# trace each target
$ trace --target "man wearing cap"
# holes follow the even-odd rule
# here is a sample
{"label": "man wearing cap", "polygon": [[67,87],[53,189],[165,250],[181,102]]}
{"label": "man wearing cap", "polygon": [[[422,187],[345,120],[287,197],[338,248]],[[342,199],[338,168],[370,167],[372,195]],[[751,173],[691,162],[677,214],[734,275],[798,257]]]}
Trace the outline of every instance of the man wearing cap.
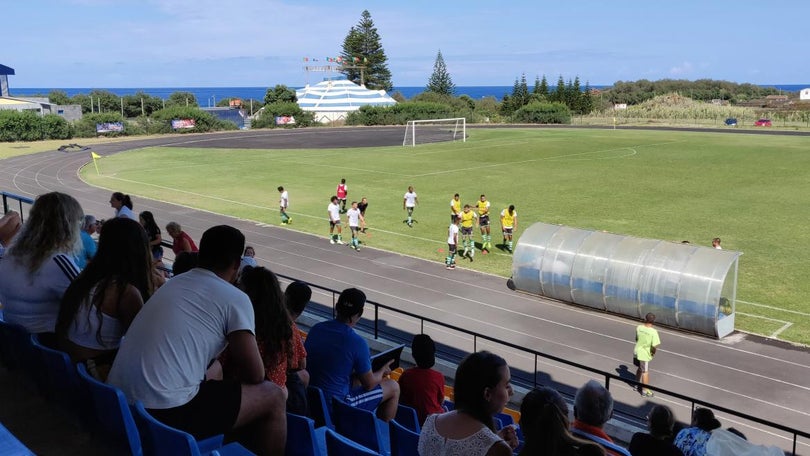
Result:
{"label": "man wearing cap", "polygon": [[342,292],[335,307],[336,315],[334,320],[319,323],[312,327],[306,339],[305,346],[308,356],[307,368],[310,374],[310,384],[321,388],[329,401],[331,397],[337,397],[353,406],[372,411],[376,410],[377,417],[385,421],[390,421],[396,414],[400,393],[399,386],[393,379],[385,378],[390,372],[390,366],[393,360],[376,372],[371,371],[370,351],[364,338],[355,332],[354,327],[362,317],[366,296],[360,289],[350,288]]}

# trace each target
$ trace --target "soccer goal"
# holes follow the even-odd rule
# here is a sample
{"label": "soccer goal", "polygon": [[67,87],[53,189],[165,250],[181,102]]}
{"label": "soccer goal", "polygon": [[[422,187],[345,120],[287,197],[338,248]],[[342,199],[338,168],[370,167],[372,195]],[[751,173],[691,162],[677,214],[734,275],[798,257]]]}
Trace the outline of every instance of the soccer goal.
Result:
{"label": "soccer goal", "polygon": [[409,145],[414,146],[429,143],[460,140],[466,143],[466,118],[449,118],[445,119],[413,120],[408,122],[403,142],[403,146]]}

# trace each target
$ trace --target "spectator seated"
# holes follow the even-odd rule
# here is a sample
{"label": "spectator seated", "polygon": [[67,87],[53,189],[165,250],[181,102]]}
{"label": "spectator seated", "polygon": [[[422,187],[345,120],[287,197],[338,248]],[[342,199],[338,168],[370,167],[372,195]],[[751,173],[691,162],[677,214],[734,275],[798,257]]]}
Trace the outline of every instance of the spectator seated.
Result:
{"label": "spectator seated", "polygon": [[571,432],[578,436],[597,442],[605,448],[610,455],[631,456],[628,451],[614,444],[612,440],[603,430],[604,425],[613,415],[613,402],[612,395],[600,384],[594,380],[590,380],[578,390],[575,396],[574,411],[575,420],[571,427]]}

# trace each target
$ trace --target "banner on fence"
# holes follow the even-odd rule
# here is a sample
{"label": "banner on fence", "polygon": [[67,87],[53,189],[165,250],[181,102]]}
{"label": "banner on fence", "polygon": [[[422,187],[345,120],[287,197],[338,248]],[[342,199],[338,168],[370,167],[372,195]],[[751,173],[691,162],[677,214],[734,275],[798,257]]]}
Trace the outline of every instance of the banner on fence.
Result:
{"label": "banner on fence", "polygon": [[104,123],[96,123],[96,129],[97,133],[122,132],[124,131],[124,126],[122,122],[108,122]]}
{"label": "banner on fence", "polygon": [[276,125],[291,125],[295,124],[295,120],[293,116],[277,116],[276,118],[275,116],[275,121]]}
{"label": "banner on fence", "polygon": [[171,122],[171,127],[176,130],[179,129],[183,129],[194,128],[196,124],[194,119],[173,119]]}

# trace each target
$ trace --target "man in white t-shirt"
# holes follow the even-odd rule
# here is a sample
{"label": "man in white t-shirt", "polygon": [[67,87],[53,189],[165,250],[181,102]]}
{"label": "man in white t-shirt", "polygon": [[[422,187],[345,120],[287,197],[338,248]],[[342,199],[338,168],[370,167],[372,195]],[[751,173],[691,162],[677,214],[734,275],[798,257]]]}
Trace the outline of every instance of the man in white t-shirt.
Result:
{"label": "man in white t-shirt", "polygon": [[[251,433],[251,450],[260,454],[284,454],[286,439],[285,393],[276,385],[265,380],[265,371],[255,338],[255,319],[250,298],[231,283],[236,279],[245,240],[244,235],[233,227],[222,225],[210,228],[203,234],[199,250],[199,267],[175,277],[157,290],[134,319],[123,340],[108,377],[108,382],[122,390],[130,403],[141,401],[150,414],[167,425],[186,431],[199,440],[247,426]],[[227,346],[234,377],[225,380],[206,378],[207,369]]]}
{"label": "man in white t-shirt", "polygon": [[413,186],[409,186],[407,191],[404,196],[403,203],[403,209],[407,211],[407,218],[405,222],[407,223],[409,227],[413,227],[413,217],[412,217],[415,206],[418,204],[418,199],[417,195],[414,191]]}
{"label": "man in white t-shirt", "polygon": [[280,214],[283,225],[292,224],[292,218],[287,214],[287,210],[289,203],[289,199],[288,192],[283,186],[279,186],[277,190],[279,191],[280,195],[279,205],[280,207]]}
{"label": "man in white t-shirt", "polygon": [[458,225],[459,221],[459,217],[456,217],[453,221],[449,226],[448,231],[448,237],[447,241],[448,245],[448,254],[445,261],[447,269],[455,269],[455,255],[457,250],[459,229]]}
{"label": "man in white t-shirt", "polygon": [[[329,219],[330,229],[329,227],[330,244],[345,244],[342,240],[342,231],[340,215],[340,208],[338,196],[332,196],[331,201],[327,208]],[[337,234],[334,234],[336,228]]]}
{"label": "man in white t-shirt", "polygon": [[364,224],[364,219],[362,214],[358,207],[358,203],[354,200],[351,204],[351,208],[347,212],[347,216],[352,238],[351,241],[350,247],[359,252],[359,240],[357,235],[360,230],[360,225],[362,221]]}

